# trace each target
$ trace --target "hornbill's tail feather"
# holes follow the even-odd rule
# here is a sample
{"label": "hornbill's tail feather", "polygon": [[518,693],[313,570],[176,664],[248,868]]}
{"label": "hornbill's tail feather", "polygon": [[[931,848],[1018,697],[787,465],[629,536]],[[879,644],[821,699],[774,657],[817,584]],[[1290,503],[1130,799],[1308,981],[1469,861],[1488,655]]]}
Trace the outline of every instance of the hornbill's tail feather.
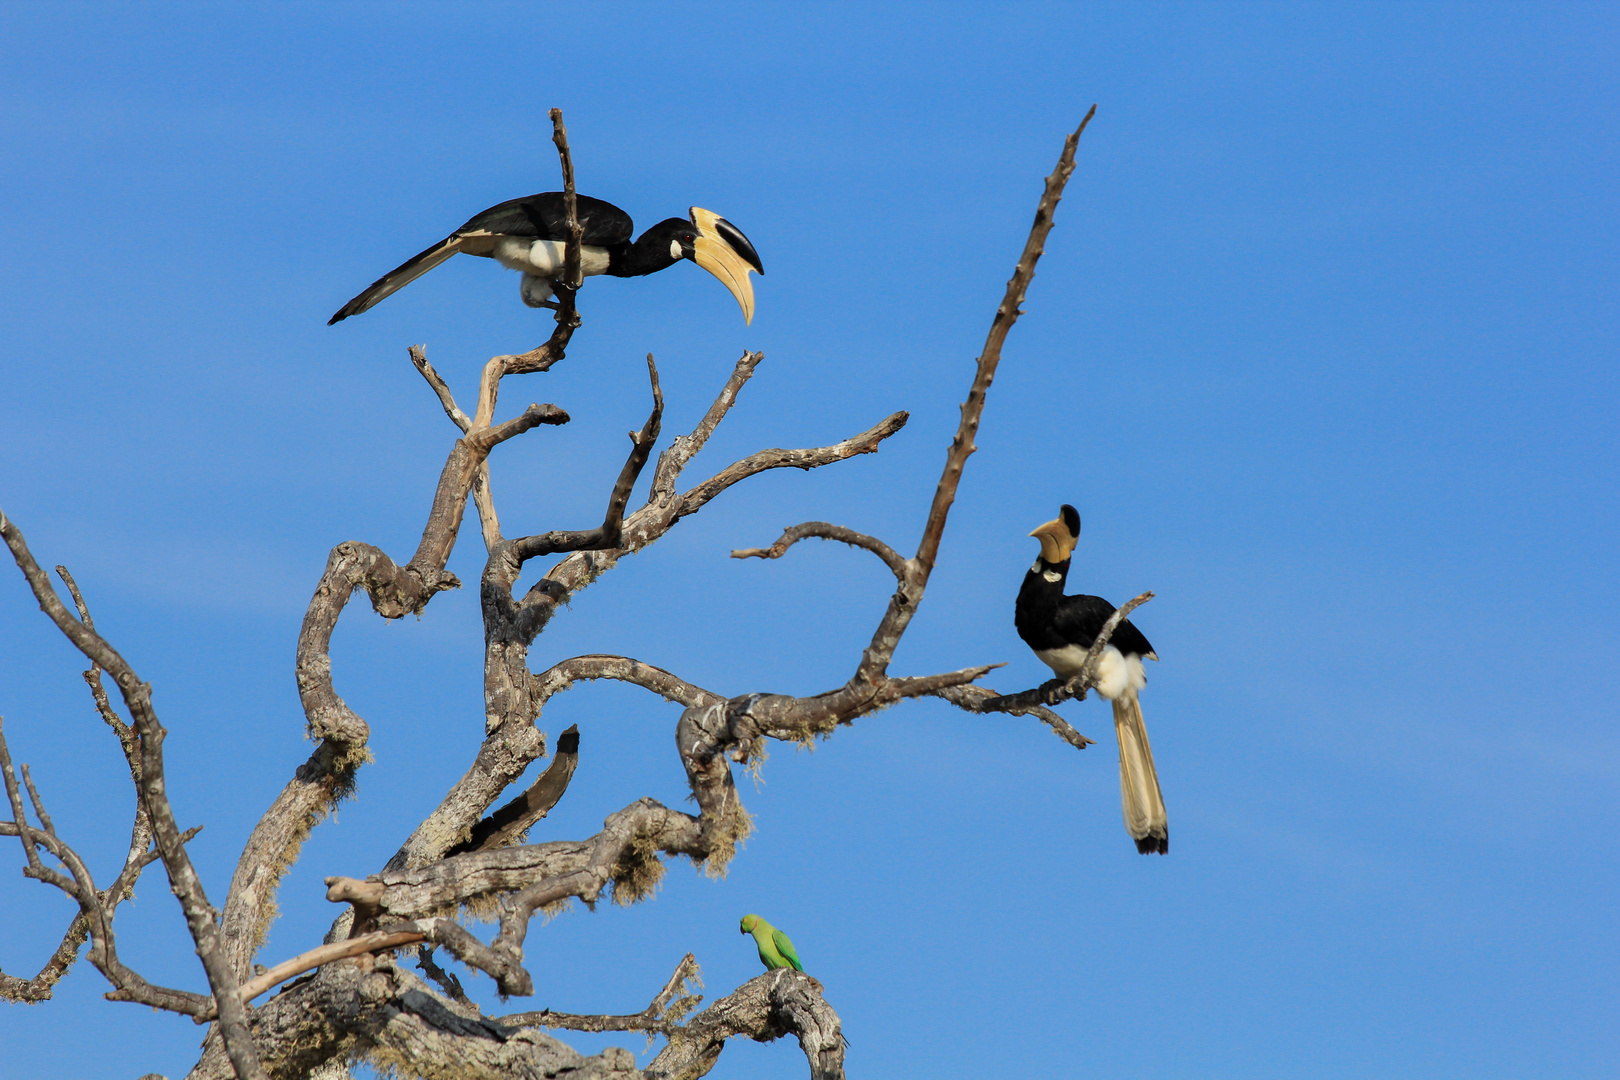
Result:
{"label": "hornbill's tail feather", "polygon": [[461,235],[453,235],[415,256],[381,278],[349,302],[329,319],[329,325],[365,311],[404,286],[448,259],[459,251],[462,239]]}
{"label": "hornbill's tail feather", "polygon": [[1136,841],[1138,852],[1166,854],[1168,850],[1167,818],[1149,741],[1136,692],[1129,690],[1112,701],[1113,711],[1119,745],[1120,775],[1123,814],[1127,832]]}

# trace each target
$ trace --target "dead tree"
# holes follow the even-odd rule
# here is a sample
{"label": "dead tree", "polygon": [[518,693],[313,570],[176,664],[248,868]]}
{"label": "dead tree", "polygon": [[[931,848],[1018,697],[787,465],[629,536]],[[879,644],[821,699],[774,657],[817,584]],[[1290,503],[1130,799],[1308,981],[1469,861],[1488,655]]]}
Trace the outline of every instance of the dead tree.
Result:
{"label": "dead tree", "polygon": [[[765,973],[700,1011],[690,954],[640,1013],[615,1016],[537,1012],[485,1017],[434,957],[441,949],[512,997],[533,993],[524,951],[533,913],[578,899],[634,903],[650,894],[671,857],[682,856],[711,873],[722,872],[751,827],[732,772],[762,754],[767,739],[805,743],[904,699],[935,695],[969,711],[1033,715],[1078,749],[1089,742],[1046,706],[1086,692],[1088,677],[1003,697],[976,683],[994,664],[928,675],[892,675],[889,661],[921,603],[1000,357],[1050,230],[1089,112],[1048,177],[1025,248],[994,317],[914,555],[841,525],[813,521],[790,528],[769,547],[737,550],[734,557],[778,558],[806,537],[840,541],[874,554],[895,574],[896,589],[846,683],[810,697],[717,692],[625,655],[583,655],[531,672],[526,653],[560,605],[740,482],[771,468],[812,469],[876,450],[908,421],[901,411],[832,446],[761,450],[683,488],[686,472],[764,357],[745,353],[695,429],[670,441],[655,460],[647,503],[629,513],[628,502],[661,434],[662,402],[656,366],[647,358],[652,401],[595,528],[504,537],[491,488],[489,457],[504,441],[570,417],[555,405],[531,405],[513,420],[494,420],[503,378],[545,371],[561,360],[576,328],[578,279],[556,282],[556,328],[545,345],[487,362],[471,414],[460,407],[419,346],[410,358],[460,432],[444,465],[416,553],[403,565],[373,545],[351,540],[333,548],[303,620],[296,649],[297,684],[314,749],[253,829],[217,911],[192,865],[165,791],[162,728],[148,685],[101,635],[67,569],[56,567],[73,605],[62,601],[15,524],[0,514],[0,533],[45,613],[92,664],[85,675],[98,712],[119,739],[138,798],[125,866],[102,888],[56,829],[25,765],[19,778],[0,735],[0,768],[11,813],[0,834],[20,838],[27,876],[58,888],[78,905],[60,946],[32,979],[0,974],[0,995],[12,1001],[44,1001],[81,951],[113,987],[107,997],[189,1015],[210,1028],[192,1078],[338,1076],[359,1059],[406,1076],[484,1078],[571,1076],[700,1077],[713,1066],[729,1037],[797,1037],[815,1079],[843,1077],[841,1024],[816,979],[788,969]],[[368,725],[338,695],[328,648],[336,623],[357,590],[385,620],[423,612],[434,596],[461,583],[445,569],[471,497],[488,554],[479,586],[485,634],[485,734],[463,776],[377,873],[328,879],[327,899],[348,905],[325,943],[267,969],[255,965],[281,881],[311,831],[350,790],[367,757]],[[536,723],[549,699],[582,679],[626,681],[683,706],[676,742],[698,813],[685,813],[644,797],[610,816],[594,837],[527,844],[526,833],[563,795],[579,762],[577,733],[563,732],[549,766],[529,789],[492,811],[498,799],[548,748]],[[119,960],[112,919],[145,867],[162,861],[208,977],[207,995],[153,985]],[[555,1028],[662,1035],[666,1044],[644,1071],[621,1049],[586,1058],[543,1032]],[[570,209],[566,267],[580,266],[571,158],[559,111],[551,115]],[[567,555],[521,597],[513,587],[528,559]],[[498,921],[492,940],[476,937],[457,918],[466,909]],[[103,685],[109,675],[128,713],[121,717]]]}

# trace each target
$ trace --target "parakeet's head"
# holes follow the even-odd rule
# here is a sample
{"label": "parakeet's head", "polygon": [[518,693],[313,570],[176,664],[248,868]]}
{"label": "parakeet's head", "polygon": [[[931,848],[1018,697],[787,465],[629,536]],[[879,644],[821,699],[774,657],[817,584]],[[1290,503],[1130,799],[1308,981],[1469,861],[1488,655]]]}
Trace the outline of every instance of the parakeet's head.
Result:
{"label": "parakeet's head", "polygon": [[746,934],[752,933],[760,921],[758,916],[753,914],[748,914],[741,919],[740,928],[740,932]]}

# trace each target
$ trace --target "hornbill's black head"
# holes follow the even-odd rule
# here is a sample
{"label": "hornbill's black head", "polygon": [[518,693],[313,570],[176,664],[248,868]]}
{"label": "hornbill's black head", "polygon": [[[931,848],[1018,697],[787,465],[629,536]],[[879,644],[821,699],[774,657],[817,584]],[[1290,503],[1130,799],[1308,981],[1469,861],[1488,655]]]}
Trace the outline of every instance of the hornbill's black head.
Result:
{"label": "hornbill's black head", "polygon": [[762,263],[754,247],[741,230],[722,217],[702,208],[691,207],[689,219],[669,218],[651,227],[636,241],[632,255],[620,268],[608,271],[623,276],[636,276],[657,272],[682,259],[693,261],[719,279],[739,302],[747,322],[751,323],[754,301],[749,274],[751,270],[763,274]]}
{"label": "hornbill's black head", "polygon": [[1058,518],[1038,526],[1028,535],[1039,538],[1041,547],[1040,558],[1050,564],[1057,565],[1068,561],[1077,543],[1081,530],[1081,521],[1077,510],[1069,504],[1062,504]]}

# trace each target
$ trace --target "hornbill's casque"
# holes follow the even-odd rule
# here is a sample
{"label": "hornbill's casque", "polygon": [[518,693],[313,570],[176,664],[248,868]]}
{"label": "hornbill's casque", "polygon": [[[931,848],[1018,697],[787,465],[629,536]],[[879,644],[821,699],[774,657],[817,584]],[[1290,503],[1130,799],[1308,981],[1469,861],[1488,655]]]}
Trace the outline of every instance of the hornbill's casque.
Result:
{"label": "hornbill's casque", "polygon": [[[630,215],[610,203],[583,195],[576,197],[576,217],[583,228],[581,267],[584,275],[641,276],[661,271],[683,259],[692,260],[718,278],[736,298],[750,324],[754,307],[749,271],[764,272],[757,251],[739,229],[715,213],[693,206],[689,219],[669,218],[653,226],[632,243],[633,225]],[[410,259],[359,294],[329,319],[329,325],[360,313],[459,252],[491,258],[523,274],[520,290],[523,301],[532,307],[553,306],[550,281],[563,277],[567,231],[563,192],[548,192],[503,202],[476,215],[447,238]]]}
{"label": "hornbill's casque", "polygon": [[[1081,673],[1088,651],[1116,607],[1100,596],[1064,595],[1064,586],[1081,529],[1080,516],[1074,507],[1064,504],[1057,519],[1039,526],[1029,534],[1040,541],[1040,555],[1023,580],[1014,609],[1017,634],[1064,681]],[[1166,813],[1137,695],[1147,682],[1142,658],[1158,659],[1148,640],[1128,619],[1119,624],[1096,660],[1096,691],[1112,705],[1119,745],[1122,805],[1126,828],[1141,853],[1168,853],[1168,834]]]}

